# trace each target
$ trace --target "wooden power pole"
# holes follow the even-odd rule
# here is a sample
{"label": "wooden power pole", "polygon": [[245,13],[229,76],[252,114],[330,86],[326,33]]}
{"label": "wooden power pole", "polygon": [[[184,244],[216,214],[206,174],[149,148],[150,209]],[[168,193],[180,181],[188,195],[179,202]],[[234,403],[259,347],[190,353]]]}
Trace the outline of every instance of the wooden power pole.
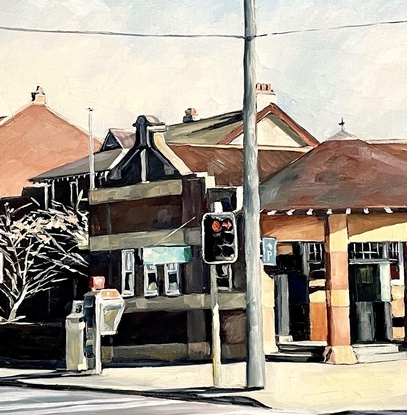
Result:
{"label": "wooden power pole", "polygon": [[245,231],[245,252],[247,287],[246,294],[247,332],[247,367],[246,372],[248,388],[265,388],[265,358],[263,348],[263,332],[261,294],[260,230],[260,205],[258,167],[258,153],[256,131],[256,69],[255,46],[256,33],[255,10],[255,0],[244,0],[245,30],[244,71],[244,99],[243,103],[244,121],[244,140],[243,144],[244,162],[243,191]]}

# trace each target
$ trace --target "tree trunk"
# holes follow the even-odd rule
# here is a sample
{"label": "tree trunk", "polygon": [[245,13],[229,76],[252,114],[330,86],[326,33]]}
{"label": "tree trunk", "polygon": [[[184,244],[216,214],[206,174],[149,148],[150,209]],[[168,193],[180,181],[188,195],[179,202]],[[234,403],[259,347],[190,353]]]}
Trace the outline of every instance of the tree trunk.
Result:
{"label": "tree trunk", "polygon": [[27,289],[25,288],[23,288],[19,297],[14,303],[10,311],[7,321],[10,322],[14,320],[15,320],[19,306],[20,306],[26,297],[27,293]]}

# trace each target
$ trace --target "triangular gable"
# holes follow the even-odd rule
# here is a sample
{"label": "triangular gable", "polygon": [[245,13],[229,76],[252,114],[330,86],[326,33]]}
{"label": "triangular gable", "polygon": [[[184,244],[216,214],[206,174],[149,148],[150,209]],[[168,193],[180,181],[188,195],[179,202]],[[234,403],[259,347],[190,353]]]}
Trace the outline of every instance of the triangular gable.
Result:
{"label": "triangular gable", "polygon": [[[279,107],[275,104],[271,103],[263,109],[257,113],[256,118],[258,125],[265,120],[270,120],[280,132],[278,134],[282,137],[286,136],[285,140],[290,138],[293,142],[293,146],[310,146],[315,147],[319,144],[318,140],[296,122],[286,113]],[[219,142],[219,144],[241,144],[238,140],[239,136],[242,136],[243,132],[243,123],[238,126]],[[289,142],[277,142],[277,141],[271,144],[280,145],[287,145]]]}
{"label": "triangular gable", "polygon": [[136,138],[134,130],[130,130],[115,128],[110,128],[104,140],[100,151],[105,151],[120,148],[125,149],[129,149],[133,147],[135,143]]}

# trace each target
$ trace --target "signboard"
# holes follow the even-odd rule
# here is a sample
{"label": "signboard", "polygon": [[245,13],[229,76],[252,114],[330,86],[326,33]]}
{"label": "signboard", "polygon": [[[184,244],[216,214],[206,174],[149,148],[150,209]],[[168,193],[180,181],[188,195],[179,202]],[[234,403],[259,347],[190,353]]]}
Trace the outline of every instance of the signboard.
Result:
{"label": "signboard", "polygon": [[186,263],[190,262],[192,258],[191,247],[189,246],[156,246],[152,247],[145,247],[141,248],[143,264],[146,265],[151,264],[160,265],[158,264],[181,263]]}
{"label": "signboard", "polygon": [[276,265],[276,248],[277,242],[275,238],[263,238],[262,241],[262,253],[263,251],[262,260],[263,264],[268,265]]}

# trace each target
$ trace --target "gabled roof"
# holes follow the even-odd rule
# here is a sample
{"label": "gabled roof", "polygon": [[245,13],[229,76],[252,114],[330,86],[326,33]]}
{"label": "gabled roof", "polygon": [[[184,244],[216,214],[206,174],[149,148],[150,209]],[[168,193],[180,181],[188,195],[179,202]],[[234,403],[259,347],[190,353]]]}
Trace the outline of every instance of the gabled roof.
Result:
{"label": "gabled roof", "polygon": [[[297,135],[300,140],[303,141],[303,145],[307,145],[315,147],[319,144],[318,140],[296,122],[286,113],[274,103],[270,103],[269,105],[257,113],[257,122],[260,122],[264,118],[268,117],[278,126],[283,130],[292,135],[292,134]],[[243,123],[242,123],[218,143],[221,144],[229,144],[243,132]]]}
{"label": "gabled roof", "polygon": [[[89,150],[89,141],[88,134],[83,130],[75,126],[43,104],[32,103],[0,122],[0,144],[2,148],[0,155],[0,197],[20,195],[23,188],[30,185],[28,179],[43,172],[75,160],[88,154]],[[95,148],[99,148],[100,144],[95,140]]]}
{"label": "gabled roof", "polygon": [[[233,186],[241,186],[243,181],[243,153],[242,146],[206,146],[178,144],[167,144],[157,136],[154,144],[161,153],[181,174],[204,173],[216,177],[216,185]],[[309,149],[307,148],[275,147],[259,147],[259,177],[260,181],[265,179],[288,164],[300,157]],[[58,178],[78,176],[89,174],[89,159],[85,157],[36,176],[31,180],[35,182],[41,182]],[[112,150],[102,151],[95,153],[95,173],[111,172],[115,166],[119,168],[124,161],[129,150],[120,147]]]}
{"label": "gabled roof", "polygon": [[[241,186],[243,182],[243,150],[241,146],[207,146],[174,144],[168,143],[168,145],[171,149],[186,165],[193,173],[206,172],[211,176],[215,176],[217,185],[232,186]],[[306,151],[300,148],[280,147],[270,147],[266,146],[259,149],[258,155],[259,167],[259,180],[261,181],[303,155]]]}
{"label": "gabled roof", "polygon": [[200,144],[213,145],[217,144],[226,136],[236,128],[243,122],[243,115],[242,111],[234,111],[207,118],[185,123],[170,125],[165,135],[165,138],[168,143],[191,144]]}
{"label": "gabled roof", "polygon": [[380,145],[372,145],[358,139],[338,140],[327,140],[293,163],[280,171],[263,183],[260,187],[261,208],[267,210],[313,209],[318,210],[356,208],[366,208],[403,207],[407,206],[407,189],[405,185],[407,174],[407,160],[380,149]]}
{"label": "gabled roof", "polygon": [[[243,133],[243,111],[235,111],[208,118],[186,123],[176,124],[169,127],[167,132],[165,138],[168,143],[213,145],[218,144],[229,144]],[[265,118],[269,118],[272,122],[293,138],[301,146],[316,146],[320,143],[312,135],[297,123],[277,105],[272,103],[257,113],[257,122],[261,121]]]}

